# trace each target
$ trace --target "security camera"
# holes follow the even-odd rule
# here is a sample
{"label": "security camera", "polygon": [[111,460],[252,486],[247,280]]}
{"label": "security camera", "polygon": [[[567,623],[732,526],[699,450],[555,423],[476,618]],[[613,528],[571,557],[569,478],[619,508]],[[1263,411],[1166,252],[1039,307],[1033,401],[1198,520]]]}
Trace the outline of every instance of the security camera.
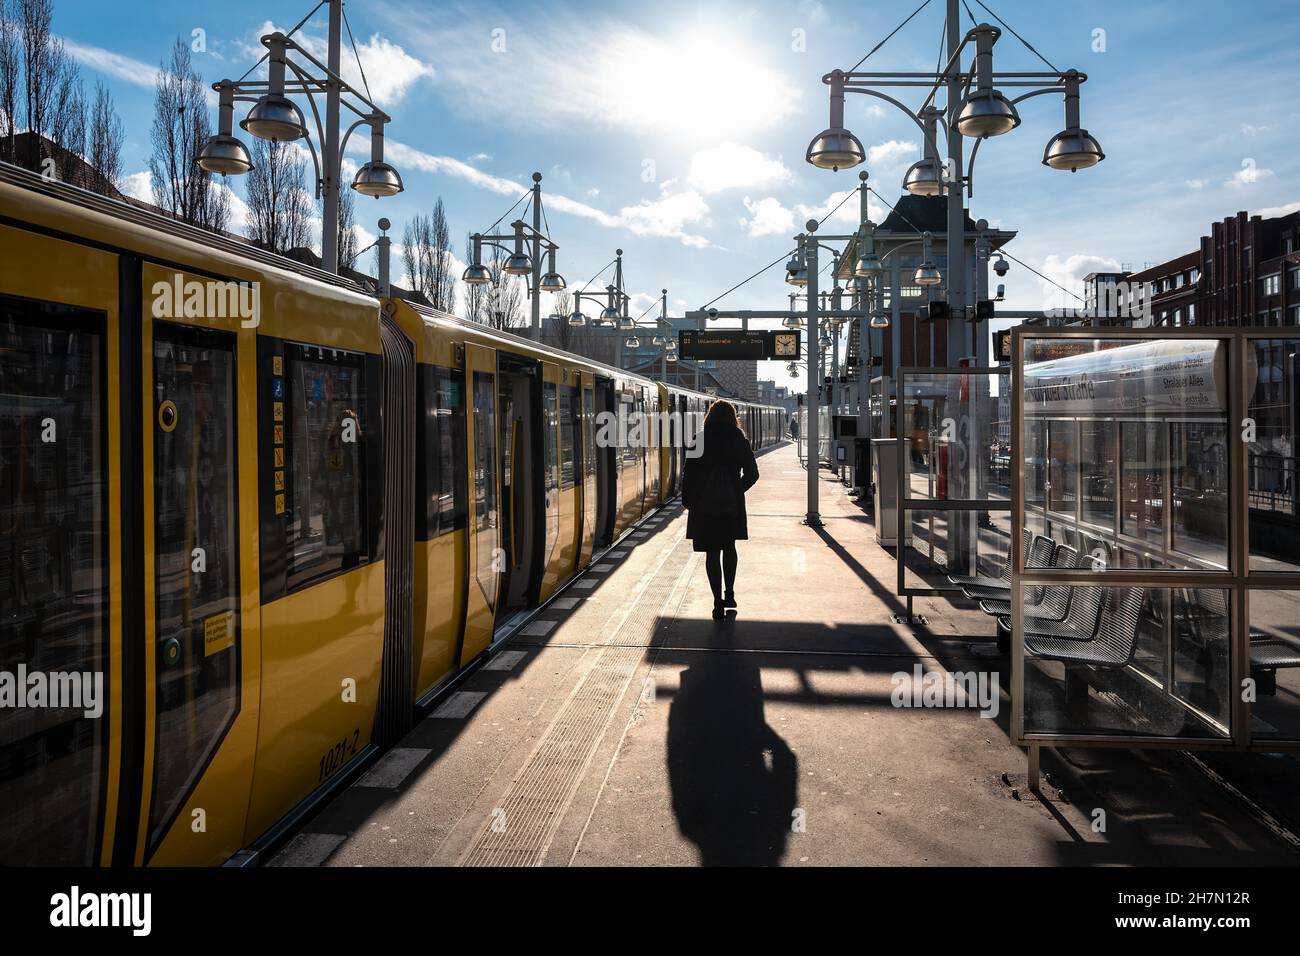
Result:
{"label": "security camera", "polygon": [[994,264],[994,271],[999,276],[1005,276],[1009,270],[1009,264],[1004,258],[1000,257]]}
{"label": "security camera", "polygon": [[1005,297],[1005,284],[998,284],[997,288],[996,301],[1002,301]]}
{"label": "security camera", "polygon": [[715,308],[708,308],[707,313],[708,319],[711,321],[716,319],[718,315],[718,310]]}

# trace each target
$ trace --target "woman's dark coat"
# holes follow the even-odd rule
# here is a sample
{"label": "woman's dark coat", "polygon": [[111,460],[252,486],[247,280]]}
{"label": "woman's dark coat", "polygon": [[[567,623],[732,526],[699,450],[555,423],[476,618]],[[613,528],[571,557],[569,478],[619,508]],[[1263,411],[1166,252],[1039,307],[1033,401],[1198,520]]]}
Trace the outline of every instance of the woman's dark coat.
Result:
{"label": "woman's dark coat", "polygon": [[[690,457],[693,451],[689,449],[683,474],[682,499],[688,511],[687,537],[693,541],[694,552],[720,551],[736,540],[748,539],[744,494],[759,478],[756,461],[748,440],[738,428],[727,427],[719,429],[705,429],[700,438],[702,454],[697,457]],[[714,469],[721,470],[733,489],[737,505],[733,514],[724,516],[707,513],[693,506],[693,489],[700,487]]]}

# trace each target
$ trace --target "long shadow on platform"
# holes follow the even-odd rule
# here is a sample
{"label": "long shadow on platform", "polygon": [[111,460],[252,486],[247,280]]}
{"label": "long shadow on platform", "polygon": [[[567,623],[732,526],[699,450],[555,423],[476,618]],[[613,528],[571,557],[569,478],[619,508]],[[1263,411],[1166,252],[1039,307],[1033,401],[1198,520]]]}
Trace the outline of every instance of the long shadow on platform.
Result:
{"label": "long shadow on platform", "polygon": [[703,866],[771,866],[781,862],[797,800],[799,775],[797,757],[787,744],[766,722],[760,670],[751,655],[697,654],[679,677],[679,686],[668,716],[667,765],[673,808],[681,833],[698,846]]}

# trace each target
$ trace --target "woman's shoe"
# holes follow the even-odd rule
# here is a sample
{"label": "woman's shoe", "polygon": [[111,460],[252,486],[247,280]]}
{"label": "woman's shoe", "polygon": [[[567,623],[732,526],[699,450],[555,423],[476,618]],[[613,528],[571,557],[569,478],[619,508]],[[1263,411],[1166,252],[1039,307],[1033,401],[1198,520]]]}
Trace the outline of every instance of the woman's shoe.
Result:
{"label": "woman's shoe", "polygon": [[724,604],[719,601],[715,601],[712,613],[713,619],[719,621],[724,619],[725,613]]}
{"label": "woman's shoe", "polygon": [[727,592],[723,603],[723,607],[729,609],[737,609],[737,603],[735,597],[734,592]]}

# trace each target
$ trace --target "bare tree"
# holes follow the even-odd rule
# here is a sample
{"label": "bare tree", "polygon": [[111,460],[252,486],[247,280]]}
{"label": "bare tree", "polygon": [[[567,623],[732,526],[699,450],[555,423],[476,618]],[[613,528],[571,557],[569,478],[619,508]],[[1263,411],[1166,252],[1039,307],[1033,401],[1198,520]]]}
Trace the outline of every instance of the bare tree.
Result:
{"label": "bare tree", "polygon": [[156,84],[149,167],[155,204],[183,220],[216,231],[224,229],[229,219],[229,200],[226,190],[219,187],[211,175],[197,165],[198,154],[211,134],[211,129],[202,80],[193,68],[189,44],[178,38],[173,47],[170,59],[163,62]]}
{"label": "bare tree", "polygon": [[0,0],[0,161],[13,163],[16,159],[15,147],[18,119],[20,72],[20,36],[13,0]]}
{"label": "bare tree", "polygon": [[258,139],[253,142],[252,154],[253,168],[249,173],[246,188],[248,211],[246,234],[251,241],[265,249],[280,253],[309,245],[313,204],[306,190],[308,164],[297,147],[291,144]]}
{"label": "bare tree", "polygon": [[338,231],[337,246],[340,265],[355,269],[353,261],[358,256],[358,245],[355,218],[355,210],[354,191],[350,188],[341,188],[339,195]]}
{"label": "bare tree", "polygon": [[23,52],[23,88],[26,128],[38,138],[45,135],[48,129],[50,105],[54,92],[57,63],[52,63],[61,51],[61,44],[50,33],[53,10],[52,0],[18,0],[19,27]]}
{"label": "bare tree", "polygon": [[506,273],[503,268],[507,255],[500,247],[492,246],[488,260],[484,263],[489,271],[490,281],[482,286],[477,311],[468,315],[471,319],[498,330],[508,330],[521,327],[525,321],[522,306],[524,296],[519,279]]}
{"label": "bare tree", "polygon": [[47,110],[48,130],[46,136],[58,149],[54,155],[56,174],[61,181],[87,185],[82,158],[87,153],[87,106],[78,68],[59,43],[51,51],[46,60],[47,67],[50,71],[51,89]]}
{"label": "bare tree", "polygon": [[404,227],[402,253],[408,281],[413,290],[423,294],[433,307],[446,312],[454,312],[456,278],[453,270],[449,227],[443,202],[439,197],[431,216],[416,214]]}
{"label": "bare tree", "polygon": [[91,106],[89,136],[86,157],[91,167],[95,181],[87,185],[98,192],[108,194],[118,190],[122,174],[122,148],[124,136],[123,125],[114,107],[111,95],[106,87],[97,83],[94,102]]}

